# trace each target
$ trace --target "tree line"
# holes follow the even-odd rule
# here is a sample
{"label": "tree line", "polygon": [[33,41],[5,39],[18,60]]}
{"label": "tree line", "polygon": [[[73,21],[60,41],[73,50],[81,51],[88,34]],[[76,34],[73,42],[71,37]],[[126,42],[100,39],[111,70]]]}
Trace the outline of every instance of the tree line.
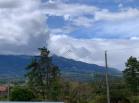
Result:
{"label": "tree line", "polygon": [[[25,76],[26,78],[26,83],[23,85],[18,85],[11,87],[10,91],[10,100],[13,101],[63,101],[66,103],[107,103],[106,94],[106,90],[105,75],[99,74],[95,75],[94,77],[94,81],[88,83],[84,83],[76,81],[69,81],[62,78],[60,72],[60,68],[54,64],[52,62],[52,57],[48,55],[50,52],[44,47],[45,48],[40,48],[41,53],[39,57],[33,59],[31,63],[26,68],[27,72]],[[109,79],[110,87],[110,97],[111,103],[139,103],[139,62],[136,57],[129,57],[129,58],[125,64],[126,68],[123,72],[123,77],[114,78],[114,80],[111,75],[110,77],[109,75],[110,81]]]}

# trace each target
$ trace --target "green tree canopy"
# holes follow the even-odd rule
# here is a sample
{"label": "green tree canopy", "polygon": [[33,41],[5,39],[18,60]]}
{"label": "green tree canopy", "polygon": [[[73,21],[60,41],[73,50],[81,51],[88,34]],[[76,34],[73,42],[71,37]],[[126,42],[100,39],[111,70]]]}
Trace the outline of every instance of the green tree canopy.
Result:
{"label": "green tree canopy", "polygon": [[59,79],[60,81],[60,71],[57,65],[56,67],[52,62],[52,58],[50,57],[49,56],[49,52],[45,47],[43,48],[39,48],[40,52],[41,50],[40,56],[32,60],[32,62],[28,65],[27,70],[28,71],[26,75],[28,84],[30,85],[28,86],[34,90],[32,91],[35,91],[37,95],[44,99],[44,100],[48,99],[47,100],[53,99],[57,100],[58,93],[60,86]]}
{"label": "green tree canopy", "polygon": [[26,88],[17,86],[13,88],[12,89],[10,95],[10,100],[13,101],[33,101],[33,100],[35,97],[33,93],[33,92]]}
{"label": "green tree canopy", "polygon": [[127,85],[130,89],[135,95],[139,92],[138,90],[139,82],[139,60],[138,62],[137,58],[131,56],[127,61],[126,64],[126,68],[123,72],[125,80]]}

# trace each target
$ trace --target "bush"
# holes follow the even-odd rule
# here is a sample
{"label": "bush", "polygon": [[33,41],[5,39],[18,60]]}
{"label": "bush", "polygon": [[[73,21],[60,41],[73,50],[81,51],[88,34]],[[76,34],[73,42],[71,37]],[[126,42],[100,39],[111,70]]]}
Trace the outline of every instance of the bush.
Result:
{"label": "bush", "polygon": [[102,96],[104,95],[100,96],[97,96],[91,101],[88,103],[107,103],[107,101],[106,96]]}
{"label": "bush", "polygon": [[32,101],[35,97],[33,93],[31,93],[33,92],[24,87],[18,87],[20,86],[12,88],[10,95],[10,100],[13,101]]}
{"label": "bush", "polygon": [[130,98],[131,102],[132,103],[139,103],[139,96],[134,96]]}

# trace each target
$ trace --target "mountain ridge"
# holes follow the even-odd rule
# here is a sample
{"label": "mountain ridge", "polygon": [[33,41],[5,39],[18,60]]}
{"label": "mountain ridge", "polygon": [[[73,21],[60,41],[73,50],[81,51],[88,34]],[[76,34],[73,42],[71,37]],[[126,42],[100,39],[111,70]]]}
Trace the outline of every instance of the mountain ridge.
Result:
{"label": "mountain ridge", "polygon": [[[106,74],[105,73],[105,67],[94,64],[85,63],[80,61],[76,61],[72,59],[68,59],[63,57],[58,57],[60,56],[53,55],[52,58],[52,62],[60,68],[62,76],[66,77],[67,78],[78,80],[91,80],[93,75],[96,73]],[[20,55],[0,55],[0,75],[3,76],[15,76],[17,77],[24,76],[24,75],[26,72],[25,67],[31,62],[33,58],[36,58],[40,56],[36,56]],[[121,75],[121,71],[118,70],[114,68],[109,68],[109,74],[114,75]]]}

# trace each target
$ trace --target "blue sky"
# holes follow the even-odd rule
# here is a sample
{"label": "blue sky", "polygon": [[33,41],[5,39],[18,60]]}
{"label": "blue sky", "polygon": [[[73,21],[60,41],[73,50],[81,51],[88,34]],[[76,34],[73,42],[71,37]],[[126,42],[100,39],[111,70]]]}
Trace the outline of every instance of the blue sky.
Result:
{"label": "blue sky", "polygon": [[[135,0],[79,0],[47,0],[49,1],[45,1],[44,8],[43,8],[46,13],[48,16],[47,23],[49,30],[51,36],[50,37],[49,45],[48,46],[55,54],[69,58],[82,61],[89,63],[95,63],[100,65],[104,65],[104,54],[103,56],[104,50],[108,50],[109,54],[110,63],[109,65],[113,67],[119,68],[120,70],[124,70],[124,65],[128,57],[132,55],[138,57],[138,51],[137,47],[139,38],[139,28],[138,30],[139,24],[139,5],[138,7],[139,1]],[[67,54],[63,54],[70,49],[71,53]],[[55,44],[55,43],[59,45],[59,47]],[[134,48],[132,49],[129,48]]]}
{"label": "blue sky", "polygon": [[[58,0],[57,1],[53,0],[45,1],[46,5],[46,6],[51,5],[51,8],[47,7],[46,8],[47,10],[51,10],[56,13],[55,14],[47,13],[49,15],[47,21],[48,28],[54,30],[63,28],[64,30],[68,28],[72,28],[71,32],[68,32],[67,35],[69,35],[75,38],[95,38],[114,39],[129,39],[133,37],[138,37],[138,29],[137,31],[138,25],[133,25],[136,23],[134,22],[139,22],[137,11],[138,9],[138,2],[133,0],[124,0],[96,0],[60,0],[62,1]],[[64,6],[63,10],[62,11],[62,7],[58,7],[59,5]],[[77,7],[81,6],[81,8],[80,9]],[[128,32],[125,28],[129,29]],[[55,8],[57,5],[57,11]],[[78,10],[82,10],[83,11],[78,11]],[[67,19],[64,18],[67,17]],[[132,32],[133,34],[130,33]]]}
{"label": "blue sky", "polygon": [[104,50],[108,50],[109,56],[109,66],[117,68],[121,70],[124,70],[124,65],[128,57],[132,55],[133,56],[139,57],[139,49],[137,48],[139,43],[139,1],[137,0],[0,0],[0,23],[1,21],[0,30],[0,54],[18,54],[34,55],[38,54],[37,48],[44,46],[46,46],[50,49],[51,53],[60,56],[76,60],[100,65],[104,66]]}

